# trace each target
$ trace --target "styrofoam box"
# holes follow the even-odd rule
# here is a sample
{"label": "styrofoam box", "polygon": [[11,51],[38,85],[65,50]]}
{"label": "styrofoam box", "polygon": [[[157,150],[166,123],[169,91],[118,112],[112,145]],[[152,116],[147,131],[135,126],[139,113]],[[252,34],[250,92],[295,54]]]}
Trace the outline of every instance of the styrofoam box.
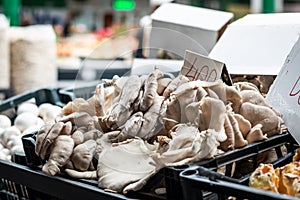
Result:
{"label": "styrofoam box", "polygon": [[300,13],[277,13],[273,14],[250,14],[230,24],[208,56],[225,63],[230,74],[239,74],[246,75],[244,74],[267,75],[277,75],[284,63],[287,56],[298,39],[300,32]]}
{"label": "styrofoam box", "polygon": [[197,7],[182,4],[170,3],[164,3],[151,15],[152,23],[152,27],[149,44],[149,48],[155,49],[160,48],[171,52],[183,57],[186,49],[203,55],[207,55],[211,50],[226,27],[233,17],[232,13]]}

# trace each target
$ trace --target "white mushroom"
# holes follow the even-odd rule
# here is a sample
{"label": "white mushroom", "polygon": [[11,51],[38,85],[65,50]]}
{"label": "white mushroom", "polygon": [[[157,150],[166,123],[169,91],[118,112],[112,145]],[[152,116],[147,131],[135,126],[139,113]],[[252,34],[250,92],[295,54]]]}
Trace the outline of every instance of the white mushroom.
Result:
{"label": "white mushroom", "polygon": [[36,126],[41,127],[45,124],[45,122],[42,118],[38,117],[37,120]]}
{"label": "white mushroom", "polygon": [[10,155],[10,150],[8,148],[4,148],[4,150],[3,148],[1,152],[5,154],[6,155]]}
{"label": "white mushroom", "polygon": [[5,128],[3,129],[10,127],[11,126],[11,122],[9,118],[5,115],[0,115],[0,128]]}
{"label": "white mushroom", "polygon": [[36,116],[38,116],[39,112],[39,110],[36,104],[31,103],[27,102],[25,102],[21,104],[18,107],[17,111],[17,115],[20,115],[21,113],[30,112]]}
{"label": "white mushroom", "polygon": [[3,145],[6,145],[8,141],[8,138],[12,135],[21,135],[21,131],[16,127],[14,126],[12,126],[6,129],[5,130],[2,136],[2,139]]}
{"label": "white mushroom", "polygon": [[62,108],[58,106],[50,104],[51,103],[44,103],[39,106],[39,116],[46,122],[50,121],[54,121],[57,116],[61,113]]}
{"label": "white mushroom", "polygon": [[0,152],[0,160],[3,160],[10,161],[10,156],[7,155],[1,151]]}
{"label": "white mushroom", "polygon": [[51,110],[52,106],[52,104],[48,103],[44,103],[42,104],[38,107],[39,111],[39,116],[43,118],[44,117],[46,112],[50,110]]}
{"label": "white mushroom", "polygon": [[8,140],[6,146],[8,149],[11,149],[15,146],[22,146],[22,142],[21,137],[22,137],[21,135],[15,136],[17,135],[12,135],[8,137]]}
{"label": "white mushroom", "polygon": [[17,116],[14,122],[15,126],[22,132],[23,131],[31,126],[32,126],[36,125],[38,121],[38,117],[32,113],[30,112],[24,112]]}

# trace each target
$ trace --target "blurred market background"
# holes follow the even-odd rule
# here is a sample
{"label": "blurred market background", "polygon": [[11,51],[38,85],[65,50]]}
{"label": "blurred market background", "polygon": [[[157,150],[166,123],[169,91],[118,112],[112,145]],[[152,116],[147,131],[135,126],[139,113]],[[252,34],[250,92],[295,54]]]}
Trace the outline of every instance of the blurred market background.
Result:
{"label": "blurred market background", "polygon": [[[84,59],[92,55],[96,58],[102,60],[97,63],[91,63],[91,65],[101,66],[108,66],[106,59],[122,60],[128,57],[144,58],[144,54],[136,50],[141,44],[141,34],[137,28],[141,28],[150,24],[151,20],[149,16],[162,4],[168,2],[182,4],[234,13],[233,21],[251,13],[268,13],[291,12],[300,12],[300,0],[178,0],[174,1],[166,0],[0,0],[0,14],[4,14],[9,21],[10,27],[26,27],[36,25],[48,25],[53,28],[55,35],[56,51],[54,67],[58,73],[53,76],[59,82],[47,81],[46,77],[44,78],[46,83],[34,83],[34,75],[38,81],[43,74],[48,69],[48,74],[52,74],[50,67],[37,71],[33,72],[29,75],[25,75],[27,71],[33,70],[28,68],[19,68],[15,74],[9,75],[10,79],[7,84],[0,85],[0,89],[14,89],[14,94],[22,92],[32,88],[33,85],[26,87],[26,77],[37,86],[52,85],[60,87],[69,86],[75,79],[78,80],[78,74]],[[85,70],[80,75],[80,79],[91,80],[97,80],[100,74],[96,75],[93,71]],[[26,32],[24,37],[36,37],[35,34],[42,40],[48,35],[32,30]],[[18,51],[25,50],[19,54],[21,55],[29,51],[28,47],[15,45],[15,47]],[[105,44],[103,49],[96,53],[92,53],[96,47],[101,44]],[[50,49],[46,46],[35,51],[42,54],[39,57],[48,53],[40,49]],[[9,37],[20,34],[19,30],[9,32]],[[123,37],[118,37],[114,40],[106,41],[116,35],[120,36],[122,33],[126,33]],[[47,59],[41,58],[41,63],[49,63]],[[16,61],[15,64],[11,64],[10,69],[21,62]],[[14,45],[10,45],[10,52],[14,51]],[[33,66],[31,60],[27,61],[28,66]],[[133,52],[133,54],[129,53],[119,56],[123,52]],[[118,63],[114,61],[114,64],[118,67]],[[24,88],[19,89],[15,89],[21,86]],[[177,13],[181,16],[185,13]],[[119,69],[125,63],[121,63]],[[112,69],[111,74],[116,73]],[[35,56],[29,55],[30,59]],[[6,77],[7,73],[1,76]],[[40,65],[37,60],[37,65]]]}
{"label": "blurred market background", "polygon": [[240,18],[246,14],[251,13],[294,12],[300,12],[300,0],[173,0],[88,0],[0,0],[0,13],[4,13],[11,20],[11,24],[23,26],[35,24],[51,24],[54,26],[71,26],[66,31],[57,33],[65,36],[71,33],[78,32],[88,32],[110,27],[116,24],[122,24],[128,26],[138,26],[141,18],[146,15],[150,14],[155,8],[165,2],[171,2],[196,6],[226,11],[233,12],[236,18]]}

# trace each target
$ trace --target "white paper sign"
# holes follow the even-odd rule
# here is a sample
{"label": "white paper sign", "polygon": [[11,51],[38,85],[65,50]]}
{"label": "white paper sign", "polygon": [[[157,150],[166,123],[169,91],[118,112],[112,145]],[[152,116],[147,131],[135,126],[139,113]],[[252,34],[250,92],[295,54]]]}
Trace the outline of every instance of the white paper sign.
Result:
{"label": "white paper sign", "polygon": [[213,82],[221,78],[221,75],[224,67],[225,67],[224,63],[217,61],[199,54],[190,51],[186,51],[185,53],[185,57],[184,61],[183,66],[180,73],[184,75],[190,79],[191,80],[199,80]]}
{"label": "white paper sign", "polygon": [[290,54],[288,55],[283,67],[282,68],[269,91],[266,98],[267,102],[282,113],[285,123],[288,128],[289,132],[294,136],[298,143],[300,142],[300,40],[298,39],[293,48]]}

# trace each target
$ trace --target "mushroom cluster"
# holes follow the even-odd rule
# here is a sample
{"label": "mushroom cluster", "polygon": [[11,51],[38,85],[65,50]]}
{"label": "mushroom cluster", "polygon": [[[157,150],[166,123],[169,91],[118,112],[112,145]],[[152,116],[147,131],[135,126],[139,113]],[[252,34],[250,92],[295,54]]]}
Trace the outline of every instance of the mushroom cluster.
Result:
{"label": "mushroom cluster", "polygon": [[228,86],[221,81],[214,82],[190,81],[187,77],[180,75],[173,79],[165,78],[163,73],[155,67],[153,72],[148,75],[139,76],[135,75],[121,77],[115,76],[110,80],[103,80],[104,84],[97,85],[93,96],[86,100],[82,98],[77,98],[67,104],[62,110],[62,114],[52,124],[42,128],[37,135],[36,148],[36,153],[45,160],[43,171],[50,176],[64,171],[74,178],[93,178],[98,179],[99,187],[114,191],[126,193],[131,190],[137,191],[146,184],[147,180],[165,166],[177,166],[211,158],[226,151],[242,147],[250,143],[262,140],[267,140],[270,136],[280,133],[286,129],[279,112],[270,106],[266,102],[255,86],[247,83]]}

